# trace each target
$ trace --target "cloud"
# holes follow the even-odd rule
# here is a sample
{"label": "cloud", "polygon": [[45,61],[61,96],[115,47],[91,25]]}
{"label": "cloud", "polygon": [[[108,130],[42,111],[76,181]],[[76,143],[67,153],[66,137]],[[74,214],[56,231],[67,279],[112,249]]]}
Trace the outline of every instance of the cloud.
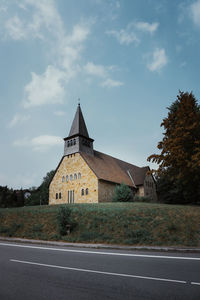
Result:
{"label": "cloud", "polygon": [[17,40],[21,40],[26,38],[27,34],[27,33],[25,29],[24,30],[25,26],[21,20],[18,16],[15,16],[6,21],[5,26],[7,33],[12,39]]}
{"label": "cloud", "polygon": [[26,85],[25,88],[25,96],[23,104],[25,108],[27,108],[35,106],[40,106],[42,105],[51,103],[52,104],[62,103],[63,102],[64,90],[63,83],[65,80],[65,73],[62,71],[50,65],[42,75],[38,75],[33,72],[32,74],[32,78],[31,82]]}
{"label": "cloud", "polygon": [[147,66],[148,69],[153,72],[156,71],[158,72],[167,64],[168,60],[168,59],[165,53],[165,49],[161,48],[163,49],[156,48],[153,53],[152,56],[152,62],[148,63]]}
{"label": "cloud", "polygon": [[122,29],[118,31],[114,30],[106,31],[106,34],[109,35],[114,36],[118,41],[121,45],[128,45],[134,42],[136,44],[140,43],[139,42],[139,40],[134,32],[130,32],[127,30]]}
{"label": "cloud", "polygon": [[191,17],[195,25],[200,26],[200,0],[197,0],[197,1],[191,4],[190,9]]}
{"label": "cloud", "polygon": [[106,79],[101,85],[104,87],[110,88],[113,87],[118,87],[123,85],[123,82],[110,79],[110,78]]}
{"label": "cloud", "polygon": [[15,114],[13,118],[8,125],[9,128],[12,128],[18,124],[22,124],[30,119],[30,115],[22,115],[18,113],[16,114]]}
{"label": "cloud", "polygon": [[6,36],[12,38],[10,39],[19,40],[25,39],[36,38],[45,39],[47,31],[55,35],[62,34],[62,21],[57,11],[53,0],[42,0],[38,1],[32,0],[23,0],[19,2],[14,2],[17,6],[16,12],[17,10],[20,15],[20,19],[18,15],[16,15],[8,19],[5,23],[5,32]]}
{"label": "cloud", "polygon": [[151,33],[149,34],[153,34],[157,29],[159,25],[160,24],[156,22],[151,24],[147,22],[137,22],[135,25],[136,28],[141,31]]}
{"label": "cloud", "polygon": [[114,70],[116,68],[113,66],[109,66],[97,65],[91,62],[89,62],[83,67],[83,71],[85,71],[88,75],[93,76],[99,77],[105,80],[100,84],[103,87],[111,88],[114,87],[122,86],[124,84],[120,81],[117,81],[110,78],[110,72]]}
{"label": "cloud", "polygon": [[90,62],[88,62],[84,67],[85,72],[91,75],[94,75],[100,77],[105,77],[107,76],[107,72],[106,68],[102,65],[95,65],[94,63]]}
{"label": "cloud", "polygon": [[13,145],[17,147],[31,147],[34,149],[32,150],[41,151],[49,149],[49,147],[55,146],[63,144],[63,140],[61,137],[49,135],[41,135],[30,139],[26,138],[14,141]]}
{"label": "cloud", "polygon": [[93,19],[89,19],[86,21],[82,21],[74,26],[71,31],[66,33],[61,17],[58,12],[55,5],[55,1],[51,0],[42,0],[38,1],[34,0],[23,0],[19,2],[16,1],[14,5],[18,8],[14,10],[19,14],[7,19],[5,23],[5,30],[7,37],[17,41],[36,38],[42,40],[44,45],[50,49],[47,55],[49,61],[48,65],[42,74],[38,74],[32,70],[31,75],[31,80],[24,86],[24,93],[23,106],[27,108],[49,104],[55,104],[62,103],[66,88],[70,80],[76,76],[81,70],[81,54],[84,48],[83,45],[90,33],[90,27],[96,21]]}
{"label": "cloud", "polygon": [[157,22],[152,23],[144,22],[130,22],[125,29],[115,30],[110,30],[106,31],[106,34],[109,35],[114,36],[121,45],[128,45],[132,43],[135,43],[136,45],[140,43],[140,37],[139,39],[140,32],[146,32],[152,34],[156,31],[159,25],[159,23]]}

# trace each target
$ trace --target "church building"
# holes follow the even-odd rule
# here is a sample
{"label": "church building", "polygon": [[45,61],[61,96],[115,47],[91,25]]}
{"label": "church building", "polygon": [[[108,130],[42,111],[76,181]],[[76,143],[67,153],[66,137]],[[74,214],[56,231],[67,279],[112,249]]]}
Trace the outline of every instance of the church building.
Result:
{"label": "church building", "polygon": [[93,145],[94,140],[90,138],[88,132],[83,116],[80,105],[79,103],[68,137],[64,138],[64,155],[59,163],[54,176],[49,187],[49,204],[76,203],[90,203],[111,202],[115,187],[120,184],[123,183],[130,187],[134,195],[146,196],[156,200],[156,189],[155,182],[152,176],[147,173],[149,171],[149,167],[139,167],[106,154],[94,150]]}

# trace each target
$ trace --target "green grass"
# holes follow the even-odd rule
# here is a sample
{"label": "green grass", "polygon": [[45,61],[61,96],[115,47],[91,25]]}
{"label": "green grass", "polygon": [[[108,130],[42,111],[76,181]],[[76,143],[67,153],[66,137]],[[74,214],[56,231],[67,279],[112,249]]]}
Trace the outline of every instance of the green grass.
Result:
{"label": "green grass", "polygon": [[132,245],[145,245],[186,246],[200,246],[200,207],[194,206],[171,205],[142,203],[107,203],[103,204],[75,204],[67,205],[72,211],[72,217],[76,225],[70,235],[61,236],[59,232],[59,227],[57,223],[57,215],[61,205],[49,206],[39,206],[19,208],[4,209],[0,209],[0,236],[7,236],[49,240],[62,240],[70,242],[112,243]]}

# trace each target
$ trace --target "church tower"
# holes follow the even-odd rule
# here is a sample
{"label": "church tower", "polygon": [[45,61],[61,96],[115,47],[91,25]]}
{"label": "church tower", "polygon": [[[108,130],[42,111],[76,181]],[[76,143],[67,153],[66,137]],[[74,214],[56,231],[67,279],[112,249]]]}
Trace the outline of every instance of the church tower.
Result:
{"label": "church tower", "polygon": [[87,129],[83,116],[80,105],[79,103],[77,109],[70,131],[68,137],[64,138],[65,143],[64,146],[64,156],[72,154],[79,152],[84,152],[91,155],[94,155],[93,146],[93,142],[94,140],[90,138]]}

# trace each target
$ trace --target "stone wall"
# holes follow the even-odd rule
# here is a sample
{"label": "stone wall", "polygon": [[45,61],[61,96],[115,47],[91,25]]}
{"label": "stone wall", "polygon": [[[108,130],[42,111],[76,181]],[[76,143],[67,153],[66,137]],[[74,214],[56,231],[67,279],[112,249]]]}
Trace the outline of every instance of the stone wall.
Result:
{"label": "stone wall", "polygon": [[[64,157],[50,185],[49,190],[49,204],[57,204],[68,203],[68,191],[74,191],[74,203],[98,203],[98,180],[96,176],[88,166],[79,153],[74,154],[68,155]],[[82,175],[80,180],[78,176],[79,172]],[[84,189],[84,195],[81,195],[81,190]],[[73,180],[70,180],[70,175],[73,175]],[[66,177],[68,174],[68,182],[66,182]],[[76,174],[77,178],[75,181],[74,174]],[[88,190],[88,195],[85,194],[87,188]],[[61,199],[59,199],[59,193],[61,193]],[[58,199],[56,199],[56,194],[58,194]],[[64,176],[64,181],[62,180]]]}
{"label": "stone wall", "polygon": [[98,187],[99,202],[112,202],[112,198],[114,193],[114,188],[115,190],[116,184],[114,183],[108,182],[103,180],[99,180]]}

